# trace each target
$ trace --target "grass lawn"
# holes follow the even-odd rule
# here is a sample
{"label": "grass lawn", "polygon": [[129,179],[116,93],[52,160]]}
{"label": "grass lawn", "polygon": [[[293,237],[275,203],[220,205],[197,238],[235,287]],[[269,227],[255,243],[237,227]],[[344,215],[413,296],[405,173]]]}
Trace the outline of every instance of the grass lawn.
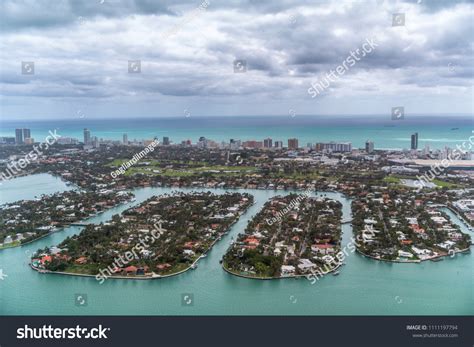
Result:
{"label": "grass lawn", "polygon": [[432,182],[438,187],[442,188],[445,187],[449,189],[459,187],[459,185],[449,182],[443,181],[438,179],[434,179]]}
{"label": "grass lawn", "polygon": [[385,177],[384,177],[383,181],[388,183],[392,183],[399,184],[400,182],[400,178],[393,176],[387,176]]}
{"label": "grass lawn", "polygon": [[[253,171],[251,172],[257,171],[257,168],[250,166],[235,166],[213,165],[208,166],[204,165],[199,167],[191,167],[179,169],[166,169],[159,166],[157,160],[148,160],[144,159],[143,162],[150,162],[150,165],[146,166],[132,166],[126,170],[125,175],[128,176],[138,173],[149,175],[159,175],[173,177],[185,177],[203,173],[214,175],[235,175],[242,172]],[[129,160],[126,159],[116,159],[107,165],[113,167],[118,167]],[[190,165],[203,164],[199,162],[189,162]],[[154,170],[159,170],[159,173],[152,171]],[[218,172],[211,172],[213,171],[220,171]]]}
{"label": "grass lawn", "polygon": [[[74,264],[69,266],[64,270],[62,272],[78,274],[82,274],[95,275],[99,273],[100,267],[98,264],[86,264],[80,265]],[[105,265],[104,269],[107,268]]]}
{"label": "grass lawn", "polygon": [[20,245],[21,243],[19,241],[15,241],[7,245],[0,246],[0,249],[3,249],[15,247]]}

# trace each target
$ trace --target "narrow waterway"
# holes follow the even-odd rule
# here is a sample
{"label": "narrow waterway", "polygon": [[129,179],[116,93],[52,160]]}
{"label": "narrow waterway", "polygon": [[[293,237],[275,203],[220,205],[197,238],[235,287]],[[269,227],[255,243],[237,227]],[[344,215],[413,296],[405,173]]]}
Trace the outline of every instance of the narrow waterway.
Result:
{"label": "narrow waterway", "polygon": [[[134,280],[107,280],[102,286],[93,278],[40,274],[30,269],[28,263],[30,255],[39,248],[58,244],[66,237],[80,232],[81,227],[70,227],[26,246],[0,251],[0,267],[8,277],[0,282],[0,314],[7,315],[173,315],[436,315],[472,315],[474,311],[473,280],[473,258],[471,254],[462,254],[437,262],[423,262],[419,264],[401,264],[380,262],[352,253],[346,259],[346,265],[341,268],[339,276],[327,275],[313,285],[305,279],[291,279],[267,281],[244,279],[230,275],[223,271],[219,262],[229,245],[232,237],[243,231],[247,223],[272,196],[290,193],[285,191],[241,190],[253,194],[256,202],[247,212],[198,264],[198,268],[171,278],[144,281]],[[109,220],[111,216],[145,200],[151,196],[172,192],[177,189],[163,188],[141,188],[134,191],[137,201],[119,206],[87,221],[97,223]],[[26,193],[24,181],[7,191],[1,190],[2,201],[10,201],[19,190],[18,196],[32,198],[39,193],[34,191],[34,178],[30,175]],[[350,200],[338,193],[319,193],[340,201],[343,205],[343,219],[350,218]],[[343,224],[343,247],[349,242],[352,235],[351,225]],[[87,305],[76,306],[75,294],[86,294]],[[192,305],[182,305],[182,294],[192,294],[194,300]],[[218,193],[226,192],[221,189],[178,189],[182,191],[197,191],[208,190]],[[454,220],[467,232],[467,228],[453,215]]]}

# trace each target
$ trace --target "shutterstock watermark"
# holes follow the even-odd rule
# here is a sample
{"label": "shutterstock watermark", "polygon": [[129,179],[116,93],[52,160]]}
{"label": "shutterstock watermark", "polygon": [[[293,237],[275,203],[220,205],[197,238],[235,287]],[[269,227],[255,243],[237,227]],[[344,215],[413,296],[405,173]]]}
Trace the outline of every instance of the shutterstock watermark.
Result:
{"label": "shutterstock watermark", "polygon": [[138,253],[149,248],[149,242],[153,243],[154,242],[161,237],[161,235],[167,230],[162,228],[162,220],[154,224],[154,229],[150,232],[151,236],[146,235],[143,239],[141,237],[139,240],[131,250],[132,251],[127,251],[122,255],[115,257],[113,263],[106,268],[100,270],[98,274],[94,277],[98,280],[101,285],[119,269],[124,267],[130,262],[135,259],[139,259],[137,253]]}
{"label": "shutterstock watermark", "polygon": [[440,175],[448,168],[452,165],[454,160],[459,160],[464,153],[470,152],[474,145],[474,135],[469,137],[469,139],[465,141],[461,144],[457,144],[455,149],[447,155],[447,158],[441,160],[430,166],[430,169],[421,176],[417,175],[417,179],[413,184],[420,189],[429,185],[436,177]]}
{"label": "shutterstock watermark", "polygon": [[361,232],[363,233],[356,236],[356,238],[352,237],[348,243],[343,247],[342,251],[338,252],[335,257],[328,255],[323,257],[325,263],[324,266],[319,266],[314,270],[310,270],[311,273],[306,275],[306,279],[307,279],[312,283],[310,284],[315,284],[321,278],[325,275],[333,271],[343,264],[344,260],[349,256],[349,252],[353,253],[360,244],[357,242],[362,242],[365,236],[373,237],[375,233],[371,226],[369,226]]}
{"label": "shutterstock watermark", "polygon": [[349,55],[346,58],[341,64],[337,66],[335,70],[331,70],[325,74],[325,77],[317,81],[311,83],[311,87],[307,90],[313,99],[314,98],[330,86],[331,83],[335,82],[341,78],[345,73],[359,61],[366,56],[371,53],[378,45],[373,38],[367,38],[365,42],[361,45],[361,49],[359,48],[355,49],[355,51],[351,50]]}
{"label": "shutterstock watermark", "polygon": [[107,339],[107,333],[112,329],[104,327],[101,325],[95,328],[83,328],[77,324],[75,328],[55,328],[50,325],[46,326],[30,328],[27,324],[23,327],[17,329],[17,339]]}
{"label": "shutterstock watermark", "polygon": [[159,143],[159,141],[155,139],[152,143],[145,147],[145,149],[134,155],[132,159],[123,164],[116,170],[112,172],[111,173],[112,178],[116,178],[120,175],[125,173],[127,169],[134,165],[141,159],[146,156],[149,152],[153,152],[155,148]]}
{"label": "shutterstock watermark", "polygon": [[44,139],[46,140],[38,145],[33,145],[33,149],[27,154],[22,158],[14,162],[9,163],[5,172],[0,173],[0,181],[5,181],[17,175],[30,164],[35,161],[41,156],[43,155],[43,151],[47,150],[50,146],[56,143],[61,136],[56,133],[56,130],[53,131],[55,132],[49,131],[49,135]]}

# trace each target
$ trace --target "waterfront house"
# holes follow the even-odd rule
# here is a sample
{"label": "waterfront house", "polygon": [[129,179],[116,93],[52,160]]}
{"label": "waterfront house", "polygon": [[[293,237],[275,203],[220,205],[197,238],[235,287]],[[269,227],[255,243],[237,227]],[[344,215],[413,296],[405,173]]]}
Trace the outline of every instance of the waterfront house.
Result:
{"label": "waterfront house", "polygon": [[447,240],[449,241],[446,241],[435,245],[439,247],[447,250],[452,248],[455,244],[455,242],[451,241]]}
{"label": "waterfront house", "polygon": [[190,256],[191,257],[195,255],[195,252],[189,249],[185,249],[184,251],[183,249],[183,254],[187,256]]}
{"label": "waterfront house", "polygon": [[45,263],[50,263],[52,260],[52,256],[48,255],[43,255],[40,260],[40,263],[43,265],[47,264]]}
{"label": "waterfront house", "polygon": [[156,269],[160,270],[161,271],[165,270],[171,267],[172,266],[168,263],[162,263],[164,264],[160,264],[156,265]]}
{"label": "waterfront house", "polygon": [[299,259],[299,261],[298,268],[303,272],[304,272],[311,269],[316,266],[316,265],[309,260],[310,259],[306,259],[302,258],[304,259]]}
{"label": "waterfront house", "polygon": [[333,245],[327,244],[315,244],[311,246],[311,250],[316,253],[319,254],[325,255],[334,253],[334,249]]}
{"label": "waterfront house", "polygon": [[412,253],[401,250],[398,250],[398,256],[401,258],[409,258],[413,257],[413,254]]}
{"label": "waterfront house", "polygon": [[82,256],[77,259],[75,261],[76,264],[82,265],[87,263],[87,258],[84,256]]}
{"label": "waterfront house", "polygon": [[124,270],[127,275],[132,274],[130,275],[134,275],[136,274],[138,269],[136,268],[138,267],[136,267],[132,265],[133,266],[129,266],[124,269]]}
{"label": "waterfront house", "polygon": [[411,247],[412,251],[417,254],[417,256],[431,255],[432,253],[432,251],[428,249],[420,249],[414,246]]}
{"label": "waterfront house", "polygon": [[248,245],[258,246],[260,242],[257,238],[253,237],[249,237],[245,239],[244,242],[245,243],[250,244]]}
{"label": "waterfront house", "polygon": [[295,273],[295,267],[290,265],[282,265],[281,268],[281,276],[293,276]]}

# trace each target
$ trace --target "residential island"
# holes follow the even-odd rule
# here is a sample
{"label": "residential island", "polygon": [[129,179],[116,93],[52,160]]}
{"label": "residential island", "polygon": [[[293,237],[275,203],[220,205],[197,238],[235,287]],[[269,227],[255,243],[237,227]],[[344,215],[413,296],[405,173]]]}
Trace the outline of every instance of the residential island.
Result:
{"label": "residential island", "polygon": [[303,276],[309,274],[311,270],[323,267],[327,264],[333,262],[333,256],[340,252],[342,206],[340,202],[326,198],[309,197],[305,195],[290,194],[285,196],[277,196],[266,202],[263,209],[249,222],[244,234],[240,234],[224,256],[223,261],[223,268],[230,273],[247,278],[270,279]]}
{"label": "residential island", "polygon": [[89,225],[79,234],[67,238],[56,247],[39,250],[32,260],[32,268],[42,272],[53,272],[71,274],[91,275],[102,281],[108,278],[157,278],[175,275],[196,267],[196,263],[201,257],[205,257],[212,247],[253,203],[253,197],[245,193],[214,194],[210,192],[194,193],[176,193],[169,195],[155,196],[132,208],[125,211],[120,215],[114,215],[111,221],[98,225]]}
{"label": "residential island", "polygon": [[364,255],[380,260],[402,262],[418,262],[426,260],[439,261],[441,257],[461,252],[469,251],[471,240],[470,236],[461,232],[460,228],[452,222],[446,213],[442,209],[449,200],[447,195],[443,196],[433,192],[424,194],[411,190],[394,188],[389,190],[373,187],[352,202],[353,218],[353,231],[361,242],[357,244],[357,250]]}
{"label": "residential island", "polygon": [[96,215],[120,204],[128,202],[133,198],[133,194],[124,191],[120,192],[105,189],[97,192],[67,191],[50,195],[45,195],[35,200],[23,200],[3,205],[0,210],[0,249],[18,246],[34,241],[51,233],[57,231],[74,223]]}

